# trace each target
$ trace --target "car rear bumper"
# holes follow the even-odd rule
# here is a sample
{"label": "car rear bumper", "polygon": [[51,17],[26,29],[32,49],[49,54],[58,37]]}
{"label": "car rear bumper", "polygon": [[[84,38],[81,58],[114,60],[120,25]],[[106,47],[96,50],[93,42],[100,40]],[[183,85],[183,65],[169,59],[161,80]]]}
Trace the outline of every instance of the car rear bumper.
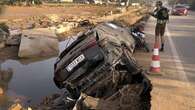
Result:
{"label": "car rear bumper", "polygon": [[187,15],[187,12],[172,12],[172,15]]}
{"label": "car rear bumper", "polygon": [[[104,56],[102,51],[101,48],[96,45],[94,46],[93,46],[87,49],[81,53],[80,54],[76,52],[73,56],[78,56],[77,59],[79,56],[80,55],[84,55],[85,57],[85,59],[77,65],[70,71],[67,70],[67,66],[74,60],[70,59],[64,60],[60,60],[67,63],[63,65],[65,66],[61,69],[56,70],[54,74],[54,81],[57,87],[59,88],[63,88],[65,79],[68,83],[71,83],[72,81],[77,79],[77,77],[80,77],[84,75],[84,74],[88,74],[91,70],[92,69],[96,68],[99,64],[100,63],[104,60]],[[56,62],[56,66],[57,64],[58,63],[60,62]],[[70,76],[74,76],[74,78],[72,77]]]}

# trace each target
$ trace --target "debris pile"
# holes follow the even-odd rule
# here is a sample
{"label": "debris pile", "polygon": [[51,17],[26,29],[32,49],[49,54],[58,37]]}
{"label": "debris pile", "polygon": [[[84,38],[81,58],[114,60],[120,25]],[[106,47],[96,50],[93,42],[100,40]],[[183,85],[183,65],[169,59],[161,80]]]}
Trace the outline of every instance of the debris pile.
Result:
{"label": "debris pile", "polygon": [[9,35],[8,31],[9,33],[8,28],[4,23],[1,23],[0,26],[0,49],[4,48],[5,46],[5,42]]}
{"label": "debris pile", "polygon": [[30,107],[26,107],[26,108],[21,105],[20,103],[18,103],[11,105],[11,107],[7,110],[34,110]]}
{"label": "debris pile", "polygon": [[56,29],[55,28],[56,34],[61,34],[65,32],[67,32],[74,28],[78,27],[78,22],[63,22],[62,24],[58,25]]}

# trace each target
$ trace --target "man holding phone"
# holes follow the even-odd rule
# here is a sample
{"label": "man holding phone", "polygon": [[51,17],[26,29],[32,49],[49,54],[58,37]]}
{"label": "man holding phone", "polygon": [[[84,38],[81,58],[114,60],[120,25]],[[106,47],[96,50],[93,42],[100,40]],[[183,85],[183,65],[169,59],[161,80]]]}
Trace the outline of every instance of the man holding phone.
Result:
{"label": "man holding phone", "polygon": [[165,40],[164,36],[166,25],[166,24],[169,20],[169,10],[165,7],[163,5],[162,1],[157,1],[156,4],[156,8],[153,13],[150,13],[150,15],[151,15],[157,19],[157,21],[155,31],[155,43],[159,43],[159,38],[161,38],[161,46],[160,51],[164,51],[164,46]]}

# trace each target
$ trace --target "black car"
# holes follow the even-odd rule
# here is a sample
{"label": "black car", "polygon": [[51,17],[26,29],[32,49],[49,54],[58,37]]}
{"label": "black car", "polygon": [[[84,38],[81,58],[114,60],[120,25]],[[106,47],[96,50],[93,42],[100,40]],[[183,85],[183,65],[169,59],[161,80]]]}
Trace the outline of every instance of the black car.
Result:
{"label": "black car", "polygon": [[54,75],[54,81],[58,88],[65,88],[69,91],[71,95],[71,99],[78,99],[81,92],[93,97],[101,98],[105,98],[111,96],[125,85],[132,84],[139,84],[143,86],[140,91],[139,95],[146,91],[150,91],[149,89],[151,86],[149,81],[143,73],[142,69],[139,68],[133,56],[133,52],[135,47],[135,42],[133,38],[130,34],[128,30],[120,26],[110,22],[106,22],[98,25],[94,28],[78,36],[76,40],[62,52],[59,57],[55,64]]}
{"label": "black car", "polygon": [[100,67],[106,63],[110,63],[110,66],[118,57],[119,59],[121,52],[122,54],[121,46],[123,43],[127,46],[128,50],[131,54],[131,56],[135,46],[134,41],[134,40],[131,36],[128,31],[112,23],[106,23],[102,24],[97,26],[97,27],[82,35],[78,36],[77,40],[73,42],[70,46],[63,51],[59,57],[59,58],[55,65],[55,75],[54,80],[58,86],[59,88],[63,87],[66,82],[69,83],[77,85],[74,82],[75,79],[77,83],[81,83],[77,80],[83,76],[86,77],[87,74],[94,71]]}

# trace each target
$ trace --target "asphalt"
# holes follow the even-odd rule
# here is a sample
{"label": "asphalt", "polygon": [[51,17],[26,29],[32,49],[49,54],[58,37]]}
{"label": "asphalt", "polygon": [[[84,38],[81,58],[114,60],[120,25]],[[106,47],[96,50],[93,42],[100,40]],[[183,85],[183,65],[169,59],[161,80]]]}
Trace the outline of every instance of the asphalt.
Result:
{"label": "asphalt", "polygon": [[[168,23],[167,27],[168,35],[171,39],[175,48],[177,53],[176,54],[180,61],[180,65],[178,66],[183,66],[183,72],[185,72],[187,80],[191,85],[195,85],[195,12],[190,12],[188,16],[171,16],[170,22]],[[174,56],[173,52],[165,51],[165,55],[170,55]],[[166,47],[167,50],[168,50],[172,47],[171,46],[169,39],[168,40],[168,44]],[[178,68],[182,68],[180,67],[175,67]]]}
{"label": "asphalt", "polygon": [[[160,52],[160,56],[161,72],[159,73],[149,73],[148,77],[149,77],[153,85],[153,89],[151,94],[152,98],[151,102],[152,106],[151,110],[195,110],[195,43],[194,45],[195,39],[195,12],[190,12],[189,16],[170,16],[170,20],[167,26],[165,36],[166,41],[165,46],[165,52]],[[142,50],[137,50],[134,54],[139,64],[144,68],[149,70],[151,62],[153,52],[147,53]],[[154,33],[155,29],[156,21],[153,17],[151,17],[146,24],[145,29],[146,36],[146,40],[149,44],[152,50],[154,43]]]}
{"label": "asphalt", "polygon": [[[182,81],[186,81],[192,85],[195,86],[195,35],[195,12],[189,12],[191,13],[187,16],[170,16],[170,20],[167,24],[167,26],[165,34],[165,50],[164,52],[160,52],[161,62],[161,71],[169,78],[180,80]],[[156,21],[153,17],[151,17],[146,25],[145,30],[145,32],[147,36],[147,42],[149,42],[151,48],[151,50],[154,44],[154,33]],[[150,67],[151,55],[152,53],[149,54],[141,52],[136,53],[136,57],[138,56],[138,58],[141,62],[143,65],[142,60],[147,61],[147,63],[144,63],[145,67],[148,68]],[[173,74],[169,72],[172,71],[170,72],[174,71],[178,73]],[[139,57],[139,53],[142,57]],[[179,75],[177,74],[182,73]],[[144,53],[144,58],[143,56]]]}

